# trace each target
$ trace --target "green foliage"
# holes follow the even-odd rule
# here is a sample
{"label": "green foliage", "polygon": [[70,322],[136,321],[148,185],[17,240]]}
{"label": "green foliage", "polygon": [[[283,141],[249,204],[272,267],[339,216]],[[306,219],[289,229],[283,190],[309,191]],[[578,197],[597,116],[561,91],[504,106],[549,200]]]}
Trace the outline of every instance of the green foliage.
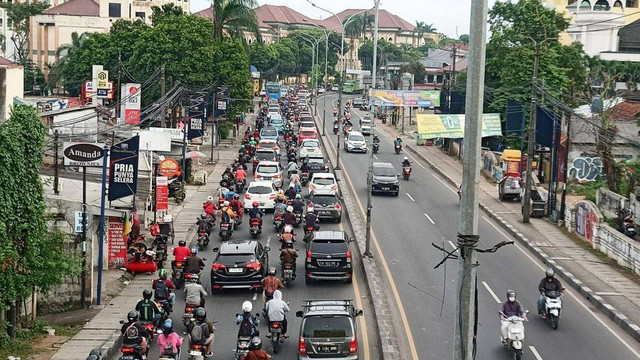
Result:
{"label": "green foliage", "polygon": [[234,126],[233,122],[230,120],[228,120],[224,119],[226,120],[220,122],[219,125],[218,131],[221,139],[227,139]]}
{"label": "green foliage", "polygon": [[211,69],[214,78],[229,86],[231,97],[235,99],[245,99],[245,101],[239,100],[230,102],[228,115],[230,119],[234,119],[237,114],[247,111],[252,99],[252,86],[250,81],[249,58],[241,40],[233,40],[219,43],[214,43],[213,62]]}
{"label": "green foliage", "polygon": [[19,62],[24,68],[23,76],[24,82],[24,89],[25,93],[32,95],[39,95],[43,93],[46,89],[46,85],[44,73],[40,69],[37,65],[28,59]]}
{"label": "green foliage", "polygon": [[41,121],[35,108],[28,106],[17,106],[12,109],[10,119],[0,126],[0,219],[0,289],[0,306],[29,295],[33,290],[47,291],[52,287],[61,283],[66,275],[78,273],[77,262],[66,254],[63,248],[65,236],[59,232],[49,232],[45,212],[44,190],[40,177],[40,169],[44,153],[44,145],[46,129]]}
{"label": "green foliage", "polygon": [[257,39],[260,39],[260,31],[256,17],[253,8],[257,7],[257,2],[254,0],[212,0],[214,11],[214,24],[213,35],[215,39],[219,41],[223,39],[226,31],[231,38],[239,39],[243,39],[244,30],[254,33]]}
{"label": "green foliage", "polygon": [[464,35],[460,35],[458,41],[464,44],[468,44],[469,42],[469,35],[467,34],[462,34]]}
{"label": "green foliage", "polygon": [[567,194],[574,195],[585,196],[585,199],[596,203],[596,193],[599,188],[603,187],[607,187],[607,183],[599,179],[595,181],[582,184],[583,183],[571,183],[567,185]]}
{"label": "green foliage", "polygon": [[279,60],[279,54],[274,46],[265,44],[257,41],[251,44],[248,48],[248,52],[251,65],[253,65],[261,72],[261,76],[263,77],[275,79],[275,77],[270,75],[275,75]]}
{"label": "green foliage", "polygon": [[17,61],[20,62],[28,59],[30,50],[29,44],[30,26],[30,17],[36,15],[40,14],[50,6],[47,3],[34,1],[35,2],[0,2],[0,7],[6,9],[7,18],[13,23],[13,35],[11,40],[14,44],[17,50]]}
{"label": "green foliage", "polygon": [[86,32],[79,35],[76,31],[71,34],[72,40],[70,44],[64,44],[59,47],[56,52],[56,60],[54,64],[49,67],[48,85],[51,89],[56,88],[63,84],[63,70],[68,61],[71,54],[79,49],[89,33]]}
{"label": "green foliage", "polygon": [[165,4],[160,7],[156,6],[152,6],[152,16],[151,14],[152,25],[155,26],[159,23],[163,22],[167,18],[175,16],[181,16],[185,14],[182,8],[175,5],[171,3],[168,4]]}
{"label": "green foliage", "polygon": [[[403,50],[400,48],[384,40],[378,40],[377,64],[379,68],[388,61],[401,61],[403,58]],[[358,51],[359,59],[363,65],[364,70],[372,70],[373,46],[373,41],[365,41],[360,47]],[[412,57],[419,58],[422,54],[421,50],[413,48],[412,49],[406,48],[408,54]]]}
{"label": "green foliage", "polygon": [[404,73],[410,73],[414,75],[414,79],[415,83],[422,84],[425,82],[425,78],[427,74],[424,66],[419,61],[415,60],[411,60],[409,63],[402,67],[401,72]]}

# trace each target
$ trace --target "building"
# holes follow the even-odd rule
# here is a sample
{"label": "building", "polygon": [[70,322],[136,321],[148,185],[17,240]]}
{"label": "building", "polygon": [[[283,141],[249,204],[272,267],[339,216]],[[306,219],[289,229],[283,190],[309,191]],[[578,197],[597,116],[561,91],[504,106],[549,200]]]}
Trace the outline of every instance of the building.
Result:
{"label": "building", "polygon": [[189,14],[189,0],[151,0],[147,1],[121,0],[69,0],[65,2],[58,0],[49,1],[59,1],[59,5],[47,9],[42,14],[31,17],[30,32],[31,60],[47,74],[47,64],[53,64],[56,60],[56,50],[62,45],[71,43],[71,35],[74,31],[79,34],[87,32],[108,32],[113,22],[119,19],[141,19],[147,23],[151,23],[152,6],[159,6],[170,3],[182,8]]}
{"label": "building", "polygon": [[637,27],[630,25],[640,20],[640,0],[545,0],[545,4],[564,14],[571,19],[571,24],[565,33],[561,34],[561,42],[568,44],[574,41],[580,41],[584,46],[584,51],[590,56],[600,55],[604,60],[640,61],[640,54],[636,47],[635,54],[626,47],[620,48],[619,37],[631,32],[638,33]]}
{"label": "building", "polygon": [[10,117],[10,108],[13,104],[15,98],[22,98],[24,91],[24,70],[22,65],[19,65],[12,62],[3,57],[0,57],[0,124]]}

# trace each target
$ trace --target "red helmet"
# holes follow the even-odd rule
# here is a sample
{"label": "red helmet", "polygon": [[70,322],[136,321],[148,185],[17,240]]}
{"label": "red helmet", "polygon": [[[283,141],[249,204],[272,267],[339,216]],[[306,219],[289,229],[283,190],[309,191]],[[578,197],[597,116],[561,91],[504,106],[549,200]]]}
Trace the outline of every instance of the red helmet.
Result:
{"label": "red helmet", "polygon": [[254,201],[252,204],[253,207],[256,208],[260,205],[259,204],[257,201]]}

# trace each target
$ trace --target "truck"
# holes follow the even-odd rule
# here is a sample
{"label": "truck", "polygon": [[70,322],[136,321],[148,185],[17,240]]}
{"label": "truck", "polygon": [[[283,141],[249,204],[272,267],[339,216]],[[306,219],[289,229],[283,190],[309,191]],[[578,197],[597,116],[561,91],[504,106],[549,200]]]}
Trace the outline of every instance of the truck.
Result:
{"label": "truck", "polygon": [[342,92],[346,94],[359,94],[363,93],[363,88],[361,82],[361,80],[355,79],[348,79],[343,83],[343,87]]}

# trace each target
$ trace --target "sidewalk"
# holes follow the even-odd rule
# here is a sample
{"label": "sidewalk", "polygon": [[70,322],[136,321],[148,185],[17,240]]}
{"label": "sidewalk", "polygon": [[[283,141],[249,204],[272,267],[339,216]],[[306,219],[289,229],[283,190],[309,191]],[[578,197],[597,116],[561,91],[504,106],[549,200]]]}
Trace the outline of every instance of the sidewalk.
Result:
{"label": "sidewalk", "polygon": [[[503,229],[523,244],[548,266],[553,267],[566,283],[574,288],[602,312],[638,341],[640,341],[640,315],[640,286],[617,268],[610,265],[599,257],[585,249],[583,244],[568,237],[561,228],[544,219],[531,218],[530,224],[522,223],[521,208],[520,202],[501,202],[498,198],[497,186],[482,177],[479,186],[479,195],[480,207],[489,217],[494,218]],[[462,181],[462,163],[434,146],[416,146],[412,135],[405,135],[405,144],[409,152],[426,162],[438,173],[457,188]],[[386,126],[385,130],[400,134],[391,126]],[[405,134],[410,132],[405,128]]]}
{"label": "sidewalk", "polygon": [[[51,360],[85,360],[91,349],[99,348],[106,359],[112,358],[119,351],[120,339],[120,320],[125,320],[128,313],[141,298],[143,289],[150,288],[152,280],[156,278],[156,274],[140,274],[135,276],[123,291],[102,307],[92,320],[87,323],[81,331],[61,346]],[[179,205],[170,202],[170,212],[173,216],[176,245],[178,240],[185,239],[189,243],[195,240],[196,219],[202,212],[202,205],[208,195],[214,195],[218,188],[218,183],[224,170],[233,160],[237,155],[237,147],[233,145],[226,146],[222,143],[219,149],[219,161],[214,165],[206,165],[208,183],[200,186],[187,185],[185,201]],[[169,266],[172,258],[170,245],[169,252],[169,258],[164,266]],[[253,123],[251,115],[246,123]],[[243,132],[244,127],[240,127]]]}

